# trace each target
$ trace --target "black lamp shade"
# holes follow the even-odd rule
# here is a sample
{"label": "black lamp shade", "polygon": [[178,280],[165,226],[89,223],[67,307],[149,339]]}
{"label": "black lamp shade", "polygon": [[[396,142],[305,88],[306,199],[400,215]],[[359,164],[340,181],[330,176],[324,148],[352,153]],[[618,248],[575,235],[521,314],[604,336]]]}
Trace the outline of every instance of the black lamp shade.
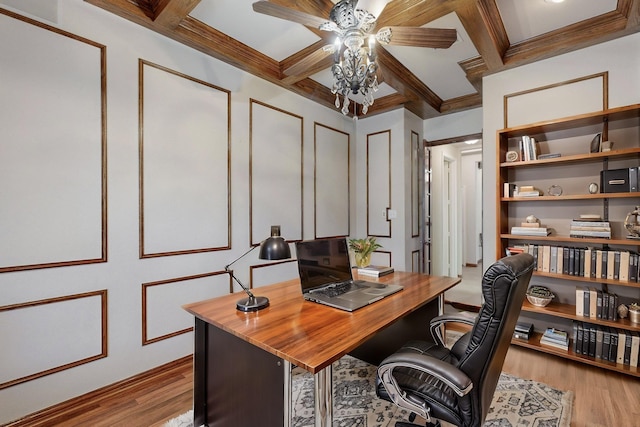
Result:
{"label": "black lamp shade", "polygon": [[278,260],[287,259],[291,257],[290,247],[283,237],[280,236],[280,226],[271,226],[271,236],[263,241],[260,246],[259,258],[269,260]]}

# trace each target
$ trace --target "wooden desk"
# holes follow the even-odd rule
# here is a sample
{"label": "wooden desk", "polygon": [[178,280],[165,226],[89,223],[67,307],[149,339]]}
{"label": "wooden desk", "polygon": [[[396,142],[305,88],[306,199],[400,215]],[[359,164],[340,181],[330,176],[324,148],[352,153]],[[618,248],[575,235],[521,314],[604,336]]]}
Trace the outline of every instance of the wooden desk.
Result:
{"label": "wooden desk", "polygon": [[[206,425],[223,427],[232,426],[289,426],[291,397],[290,378],[292,364],[301,367],[314,374],[316,383],[316,426],[329,427],[332,421],[331,382],[331,364],[346,354],[352,352],[360,353],[377,352],[375,360],[395,350],[409,337],[424,337],[428,335],[428,320],[442,310],[442,293],[460,282],[458,278],[435,277],[414,273],[397,272],[379,279],[365,279],[403,285],[403,290],[382,300],[351,313],[303,300],[298,279],[258,288],[256,294],[270,298],[270,307],[257,312],[246,313],[236,310],[235,303],[245,294],[236,293],[184,306],[186,310],[195,316],[194,381],[194,426]],[[389,338],[393,337],[399,344],[392,342],[389,349],[382,348],[374,342],[379,334],[386,334],[384,341],[389,347]]]}

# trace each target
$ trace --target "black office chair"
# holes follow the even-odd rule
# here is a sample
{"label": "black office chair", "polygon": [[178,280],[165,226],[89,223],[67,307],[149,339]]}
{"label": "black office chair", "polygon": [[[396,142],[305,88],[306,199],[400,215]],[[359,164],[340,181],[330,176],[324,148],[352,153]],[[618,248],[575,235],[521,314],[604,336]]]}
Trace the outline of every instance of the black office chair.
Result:
{"label": "black office chair", "polygon": [[[377,395],[411,412],[410,421],[418,414],[427,421],[427,426],[439,426],[441,420],[463,427],[481,426],[488,412],[533,270],[533,257],[527,253],[501,259],[487,269],[482,279],[483,305],[475,318],[459,315],[446,315],[435,317],[429,326],[435,343],[411,340],[395,353],[382,361],[378,368]],[[441,326],[452,321],[473,325],[472,330],[461,337],[449,350],[443,342]],[[396,427],[415,426],[409,423],[397,422]]]}

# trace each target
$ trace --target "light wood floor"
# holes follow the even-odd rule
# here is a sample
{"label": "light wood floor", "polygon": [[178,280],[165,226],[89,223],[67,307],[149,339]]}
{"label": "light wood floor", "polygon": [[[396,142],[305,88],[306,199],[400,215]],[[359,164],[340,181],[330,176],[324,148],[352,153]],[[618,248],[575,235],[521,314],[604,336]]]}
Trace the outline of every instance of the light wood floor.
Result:
{"label": "light wood floor", "polygon": [[[34,417],[7,426],[50,426],[137,427],[160,426],[166,421],[191,409],[193,380],[191,358],[185,358],[167,366],[153,375],[131,379],[88,399],[78,399],[72,407],[59,411],[49,411],[46,416]],[[522,378],[527,378],[542,382],[559,389],[575,391],[575,398],[571,425],[575,427],[636,427],[640,425],[640,379],[596,368],[511,345],[504,367],[504,371]]]}

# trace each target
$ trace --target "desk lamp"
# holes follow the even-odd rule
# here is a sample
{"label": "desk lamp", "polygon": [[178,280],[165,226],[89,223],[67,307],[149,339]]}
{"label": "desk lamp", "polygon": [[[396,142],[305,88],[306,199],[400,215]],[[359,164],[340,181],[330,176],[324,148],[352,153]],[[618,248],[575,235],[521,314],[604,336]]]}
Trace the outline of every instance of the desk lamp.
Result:
{"label": "desk lamp", "polygon": [[[259,259],[272,260],[278,260],[287,259],[291,257],[290,247],[283,237],[280,236],[280,226],[271,226],[271,236],[260,243]],[[235,277],[233,272],[228,268],[233,264],[254,250],[258,246],[254,246],[229,264],[225,266],[225,269],[247,294],[249,298],[244,298],[238,301],[236,305],[237,310],[245,312],[257,311],[266,308],[269,304],[269,300],[265,297],[255,297],[250,290]]]}

